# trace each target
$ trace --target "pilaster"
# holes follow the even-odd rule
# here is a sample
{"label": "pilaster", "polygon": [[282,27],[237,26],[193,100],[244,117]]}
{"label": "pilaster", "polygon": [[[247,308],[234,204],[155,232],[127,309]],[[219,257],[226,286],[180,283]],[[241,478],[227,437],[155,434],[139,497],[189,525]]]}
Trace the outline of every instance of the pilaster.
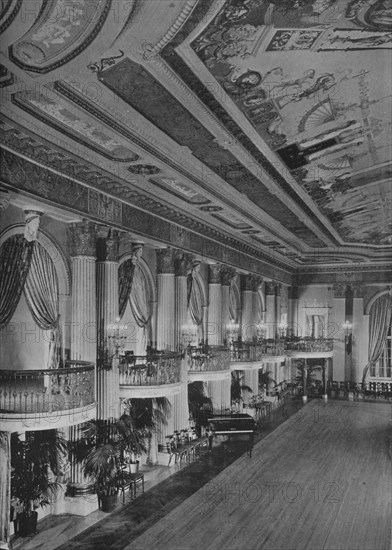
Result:
{"label": "pilaster", "polygon": [[118,322],[119,308],[118,285],[118,232],[109,232],[107,238],[98,240],[97,283],[97,308],[98,328],[97,339],[99,349],[103,350],[107,349],[110,357],[111,368],[107,365],[98,364],[97,375],[98,418],[104,419],[119,418],[119,378],[118,357],[112,355],[115,351],[108,341],[108,336],[113,330],[109,330],[109,326],[113,325]]}
{"label": "pilaster", "polygon": [[277,327],[276,318],[276,308],[275,287],[276,283],[273,281],[266,281],[265,284],[266,313],[265,318],[266,325],[267,327],[266,338],[275,338],[276,334]]}
{"label": "pilaster", "polygon": [[333,362],[333,380],[340,381],[345,381],[345,367],[346,363],[345,340],[342,327],[345,321],[345,307],[346,285],[338,283],[333,286],[334,295],[332,312],[332,321],[334,328],[334,339]]}
{"label": "pilaster", "polygon": [[219,264],[208,265],[209,274],[208,272],[209,280],[209,295],[208,318],[208,330],[207,337],[209,345],[221,345],[222,341],[222,298],[221,275],[221,265]]}
{"label": "pilaster", "polygon": [[86,221],[72,224],[70,229],[71,233],[72,282],[71,319],[71,359],[96,362],[96,245],[96,229],[94,224]]}

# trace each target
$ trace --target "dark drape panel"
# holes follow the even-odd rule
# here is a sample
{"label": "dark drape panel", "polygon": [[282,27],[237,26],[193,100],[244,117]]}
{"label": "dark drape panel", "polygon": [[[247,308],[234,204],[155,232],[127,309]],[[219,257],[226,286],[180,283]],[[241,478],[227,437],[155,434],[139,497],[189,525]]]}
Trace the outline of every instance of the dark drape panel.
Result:
{"label": "dark drape panel", "polygon": [[34,246],[29,273],[26,278],[24,290],[27,303],[34,320],[41,329],[46,330],[51,330],[49,346],[49,355],[47,368],[55,368],[57,365],[57,352],[59,345],[59,334],[58,330],[59,310],[59,295],[57,274],[52,259],[46,251],[38,242],[34,242]]}
{"label": "dark drape panel", "polygon": [[198,282],[196,277],[193,271],[188,277],[187,282],[188,286],[187,290],[188,304],[188,308],[192,320],[195,325],[201,326],[203,321],[203,304],[202,293]]}
{"label": "dark drape panel", "polygon": [[386,294],[381,296],[375,301],[370,310],[369,329],[369,341],[368,364],[364,370],[364,380],[370,368],[376,364],[380,357],[384,348],[391,320],[392,304],[392,298],[390,294]]}
{"label": "dark drape panel", "polygon": [[122,317],[124,315],[132,287],[132,283],[135,269],[135,265],[133,264],[131,259],[124,261],[119,267],[118,274],[119,298],[119,316]]}
{"label": "dark drape panel", "polygon": [[135,267],[129,300],[132,311],[137,324],[140,328],[145,328],[151,316],[147,286],[141,268],[137,265]]}
{"label": "dark drape panel", "polygon": [[11,319],[19,302],[20,298],[30,266],[34,242],[27,242],[23,235],[18,234],[10,237],[2,245],[0,251],[0,328],[3,328]]}

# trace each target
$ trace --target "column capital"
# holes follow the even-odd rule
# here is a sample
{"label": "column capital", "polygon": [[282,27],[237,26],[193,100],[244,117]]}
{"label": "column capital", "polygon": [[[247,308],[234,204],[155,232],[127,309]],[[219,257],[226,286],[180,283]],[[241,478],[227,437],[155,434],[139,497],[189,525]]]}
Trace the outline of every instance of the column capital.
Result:
{"label": "column capital", "polygon": [[105,261],[118,262],[119,256],[119,236],[117,231],[109,229],[107,237],[101,237],[97,239],[97,259],[101,262]]}
{"label": "column capital", "polygon": [[262,277],[258,275],[254,275],[252,278],[252,284],[251,282],[253,292],[258,292],[260,286],[262,285],[263,281],[263,277]]}
{"label": "column capital", "polygon": [[281,290],[282,286],[281,283],[275,283],[275,295],[279,297],[281,294]]}
{"label": "column capital", "polygon": [[189,254],[182,252],[176,252],[174,260],[174,269],[176,277],[182,277],[180,276],[186,277],[191,268],[191,257]]}
{"label": "column capital", "polygon": [[209,264],[208,267],[208,280],[209,284],[221,284],[221,272],[222,268],[221,264]]}
{"label": "column capital", "polygon": [[334,294],[334,298],[344,298],[346,297],[347,285],[343,283],[339,282],[341,283],[335,283],[332,287]]}
{"label": "column capital", "polygon": [[235,269],[227,266],[222,266],[221,273],[221,284],[225,286],[230,286],[232,279],[234,279],[236,275],[236,273]]}
{"label": "column capital", "polygon": [[265,281],[265,294],[268,295],[275,295],[275,291],[276,283],[275,281]]}
{"label": "column capital", "polygon": [[253,276],[255,276],[251,273],[247,273],[249,274],[241,274],[240,280],[241,284],[241,290],[244,291],[252,291],[253,289]]}
{"label": "column capital", "polygon": [[174,274],[174,250],[170,248],[163,248],[165,249],[160,249],[156,251],[157,263],[157,274]]}
{"label": "column capital", "polygon": [[359,284],[354,284],[353,286],[352,284],[353,297],[356,298],[363,298],[364,290],[363,285]]}
{"label": "column capital", "polygon": [[95,224],[86,220],[82,222],[72,223],[70,227],[71,235],[71,256],[85,256],[96,257],[96,238],[97,236]]}

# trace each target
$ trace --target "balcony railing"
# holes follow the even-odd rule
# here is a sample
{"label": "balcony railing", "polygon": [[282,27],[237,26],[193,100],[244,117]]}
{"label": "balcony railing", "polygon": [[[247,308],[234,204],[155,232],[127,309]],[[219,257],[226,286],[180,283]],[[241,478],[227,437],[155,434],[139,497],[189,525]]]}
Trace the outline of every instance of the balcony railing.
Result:
{"label": "balcony railing", "polygon": [[291,339],[287,339],[285,343],[285,347],[286,351],[301,352],[324,352],[333,351],[333,339],[317,338],[306,338]]}
{"label": "balcony railing", "polygon": [[40,370],[0,370],[0,412],[24,414],[64,411],[85,407],[95,402],[95,367],[93,363],[78,361],[67,361],[64,368]]}
{"label": "balcony railing", "polygon": [[281,356],[285,354],[285,344],[284,340],[280,339],[276,340],[272,339],[263,339],[258,341],[257,345],[260,347],[262,356]]}
{"label": "balcony railing", "polygon": [[255,342],[241,342],[235,341],[230,346],[230,362],[255,362],[262,361],[263,355],[263,348],[259,343]]}
{"label": "balcony railing", "polygon": [[181,367],[182,353],[162,352],[156,354],[141,356],[130,356],[121,361],[119,367],[119,377],[121,386],[159,386],[177,383],[181,381]]}
{"label": "balcony railing", "polygon": [[224,347],[205,346],[201,347],[193,347],[187,350],[188,368],[188,372],[217,372],[229,370],[230,366],[230,350]]}

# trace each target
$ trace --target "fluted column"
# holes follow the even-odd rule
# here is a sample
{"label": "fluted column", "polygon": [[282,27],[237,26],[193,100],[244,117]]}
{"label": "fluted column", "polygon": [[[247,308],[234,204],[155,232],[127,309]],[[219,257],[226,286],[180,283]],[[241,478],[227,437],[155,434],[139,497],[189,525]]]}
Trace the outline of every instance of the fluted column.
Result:
{"label": "fluted column", "polygon": [[222,335],[222,298],[221,275],[221,264],[212,264],[208,266],[209,286],[208,326],[208,343],[211,345],[221,345],[222,341],[221,339]]}
{"label": "fluted column", "polygon": [[246,275],[241,275],[241,297],[242,305],[241,328],[241,333],[243,341],[251,340],[253,335],[254,328],[253,315],[253,274],[248,274]]}
{"label": "fluted column", "polygon": [[11,486],[11,433],[2,431],[0,434],[0,462],[1,466],[0,471],[0,542],[1,548],[9,548],[10,534],[10,508]]}
{"label": "fluted column", "polygon": [[232,281],[235,276],[235,272],[234,269],[227,267],[223,267],[221,273],[222,304],[221,317],[221,326],[222,330],[221,335],[222,341],[227,343],[227,328],[230,323],[230,288]]}
{"label": "fluted column", "polygon": [[[113,334],[114,330],[107,327],[115,324],[118,320],[119,308],[118,285],[118,234],[109,232],[108,237],[98,239],[97,286],[98,345],[100,349],[108,349],[110,357],[115,351],[108,341],[108,334]],[[98,418],[107,419],[119,417],[119,376],[118,359],[115,355],[111,361],[111,370],[108,365],[98,365],[97,378]]]}
{"label": "fluted column", "polygon": [[[182,329],[187,323],[187,272],[189,265],[189,258],[186,254],[180,253],[175,259],[174,266],[175,264],[175,343],[176,349],[180,349],[183,344],[182,339]],[[177,431],[188,427],[189,422],[188,391],[188,377],[187,368],[188,364],[185,357],[181,363],[181,384],[180,393],[174,396],[174,414],[175,412],[174,427]]]}
{"label": "fluted column", "polygon": [[[157,328],[157,349],[162,350],[174,350],[175,342],[175,286],[174,263],[174,251],[168,248],[157,250]],[[177,411],[178,404],[174,396],[167,397],[172,405],[170,415],[167,419],[167,425],[162,427],[163,437],[163,442],[165,434],[173,434],[175,427],[175,420],[178,420]]]}
{"label": "fluted column", "polygon": [[266,338],[275,338],[276,334],[276,310],[275,287],[276,283],[273,281],[266,281],[265,284],[266,311],[265,319],[266,321],[267,329]]}
{"label": "fluted column", "polygon": [[72,266],[72,280],[71,331],[71,359],[96,362],[96,333],[97,329],[96,322],[96,230],[94,224],[86,222],[71,224]]}
{"label": "fluted column", "polygon": [[[254,274],[251,281],[252,295],[252,315],[250,325],[250,331],[248,329],[249,339],[255,340],[257,337],[257,324],[259,316],[258,313],[259,313],[258,309],[260,301],[258,295],[261,284],[262,286],[263,278]],[[252,389],[254,395],[258,394],[258,369],[254,369],[250,370],[244,370],[244,384],[248,386]],[[250,400],[251,395],[246,394],[243,396],[245,404]]]}
{"label": "fluted column", "polygon": [[175,342],[175,290],[174,267],[174,254],[173,249],[165,249],[157,250],[157,290],[158,294],[157,313],[157,348],[160,350],[174,350]]}
{"label": "fluted column", "polygon": [[345,321],[346,289],[346,285],[340,284],[336,284],[333,286],[334,294],[332,316],[332,321],[334,328],[334,332],[337,336],[334,340],[333,361],[333,380],[341,381],[345,381],[345,346],[344,335],[342,327]]}

